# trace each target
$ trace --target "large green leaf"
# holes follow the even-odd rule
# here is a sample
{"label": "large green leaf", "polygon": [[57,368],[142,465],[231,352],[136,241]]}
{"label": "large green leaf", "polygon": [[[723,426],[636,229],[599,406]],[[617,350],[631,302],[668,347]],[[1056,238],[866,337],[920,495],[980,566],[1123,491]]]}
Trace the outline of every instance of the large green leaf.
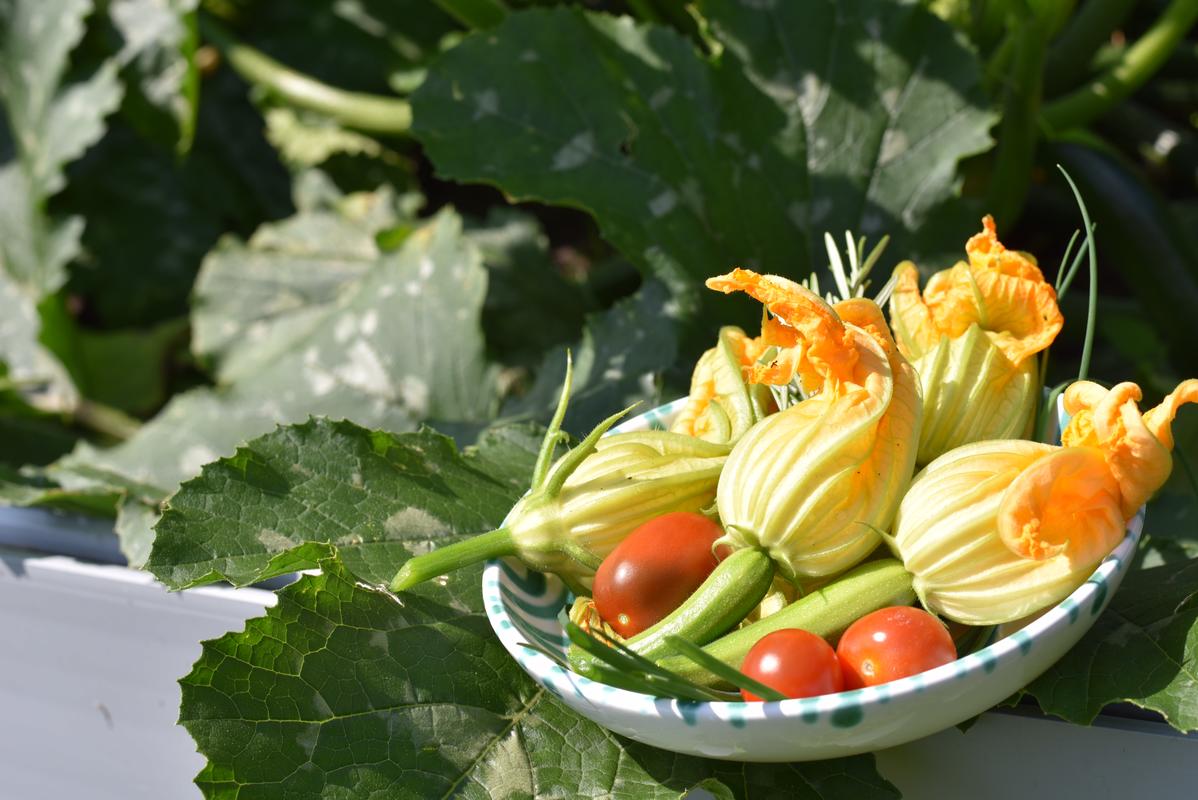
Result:
{"label": "large green leaf", "polygon": [[478,448],[459,453],[452,440],[431,430],[402,434],[372,432],[349,423],[315,419],[303,424],[281,428],[242,447],[232,456],[206,466],[198,477],[183,484],[160,520],[148,568],[169,587],[182,588],[224,579],[239,586],[298,569],[314,567],[335,546],[359,579],[385,584],[408,555],[447,535],[481,533],[497,527],[526,486],[536,458],[536,439],[522,428],[483,438]]}
{"label": "large green leaf", "polygon": [[111,0],[107,11],[123,42],[116,56],[118,63],[129,70],[140,103],[163,117],[178,150],[186,153],[194,136],[199,90],[199,73],[195,58],[198,36],[195,13],[200,0]]}
{"label": "large green leaf", "polygon": [[412,593],[396,597],[359,584],[335,560],[326,560],[319,576],[307,576],[280,592],[278,605],[239,631],[210,642],[182,684],[181,721],[209,762],[195,780],[207,797],[284,797],[490,798],[541,797],[679,798],[698,785],[723,798],[894,798],[898,793],[873,771],[871,755],[811,764],[758,765],[708,761],[666,752],[625,740],[576,715],[529,679],[501,647],[481,614],[461,615]]}
{"label": "large green leaf", "polygon": [[[927,223],[931,212],[958,190],[957,161],[991,146],[988,130],[996,120],[981,89],[981,69],[965,37],[916,3],[873,0],[819,0],[815,2],[762,4],[753,0],[707,0],[703,7],[715,37],[748,66],[755,81],[806,127],[811,198],[805,225],[811,233],[851,231],[870,237],[891,234],[891,251],[899,258],[908,257],[915,237]],[[974,218],[952,238],[958,248],[977,224]]]}
{"label": "large green leaf", "polygon": [[773,100],[755,87],[735,60],[708,61],[686,40],[666,28],[636,26],[630,20],[560,8],[515,13],[493,30],[471,36],[440,58],[414,97],[414,129],[441,174],[451,178],[492,183],[514,196],[577,207],[593,213],[606,237],[644,271],[654,273],[670,286],[687,312],[699,308],[701,279],[741,264],[794,275],[808,268],[805,219],[810,198],[802,132]]}
{"label": "large green leaf", "polygon": [[114,62],[105,62],[91,77],[64,87],[62,83],[70,52],[84,33],[84,18],[93,10],[91,0],[5,0],[0,5],[0,90],[13,151],[0,167],[0,264],[15,280],[39,296],[54,291],[66,280],[65,266],[76,250],[83,221],[74,218],[57,223],[44,215],[44,203],[64,186],[63,168],[98,140],[104,131],[103,119],[117,107],[122,94]]}
{"label": "large green leaf", "polygon": [[[589,316],[581,338],[573,347],[573,387],[564,427],[578,436],[584,436],[597,424],[615,411],[639,402],[638,414],[659,404],[658,376],[673,365],[677,356],[677,321],[672,315],[672,303],[663,284],[650,281],[635,295],[618,303],[609,310]],[[564,378],[566,358],[564,348],[556,348],[545,356],[534,385],[526,395],[507,404],[503,412],[514,417],[548,418],[557,401]]]}
{"label": "large green leaf", "polygon": [[41,322],[36,305],[30,293],[24,290],[8,275],[0,269],[0,344],[0,392],[8,392],[39,408],[49,411],[59,411],[73,408],[78,400],[78,392],[64,367],[39,340]]}
{"label": "large green leaf", "polygon": [[469,228],[470,239],[481,249],[488,272],[488,293],[484,309],[483,322],[489,351],[505,364],[533,365],[539,362],[548,348],[574,340],[581,331],[586,312],[594,310],[594,304],[580,283],[565,280],[550,259],[547,237],[532,216],[510,208],[493,209],[483,222]]}
{"label": "large green leaf", "polygon": [[1198,729],[1198,564],[1191,560],[1130,573],[1105,612],[1074,648],[1026,689],[1047,712],[1081,724],[1089,724],[1108,702],[1129,702],[1161,713],[1170,724],[1184,732]]}
{"label": "large green leaf", "polygon": [[[564,9],[516,13],[494,30],[476,34],[440,58],[414,98],[414,130],[440,172],[450,178],[493,183],[514,196],[583,208],[594,215],[604,235],[641,269],[657,275],[675,291],[685,315],[699,308],[701,280],[739,264],[799,278],[823,262],[818,235],[825,230],[891,234],[904,256],[931,212],[955,194],[957,160],[987,147],[994,116],[984,108],[977,57],[952,29],[916,5],[877,2],[759,5],[745,1],[704,7],[727,50],[720,58],[707,58],[670,30]],[[706,299],[714,318],[729,319],[728,305]]]}
{"label": "large green leaf", "polygon": [[[225,387],[196,389],[176,396],[162,412],[125,443],[105,451],[86,444],[59,464],[53,474],[69,486],[81,471],[109,473],[162,489],[162,497],[217,456],[230,454],[238,444],[273,429],[276,424],[299,422],[314,414],[350,419],[373,428],[402,431],[429,415],[468,421],[489,419],[497,400],[493,368],[485,363],[478,319],[485,291],[485,275],[478,252],[462,237],[460,220],[448,209],[410,235],[400,250],[383,255],[350,284],[342,287],[333,302],[303,314],[302,326],[293,319],[268,318],[261,339],[248,327],[240,341],[222,350],[226,359],[236,350],[240,364],[251,364]],[[221,263],[228,272],[215,301],[241,309],[238,289],[252,293],[257,273],[246,258]],[[324,261],[313,264],[284,253],[274,263],[274,268],[318,271]],[[237,318],[239,310],[223,315],[213,311],[216,327]],[[292,285],[285,282],[272,285],[284,299]],[[291,230],[298,238],[304,231],[299,225]]]}
{"label": "large green leaf", "polygon": [[262,225],[246,244],[228,236],[206,258],[194,289],[193,348],[197,355],[213,362],[218,381],[228,384],[257,373],[321,325],[335,308],[337,300],[376,268],[383,256],[375,240],[378,232],[400,221],[392,192],[383,189],[375,193],[335,199],[304,210],[284,221]]}

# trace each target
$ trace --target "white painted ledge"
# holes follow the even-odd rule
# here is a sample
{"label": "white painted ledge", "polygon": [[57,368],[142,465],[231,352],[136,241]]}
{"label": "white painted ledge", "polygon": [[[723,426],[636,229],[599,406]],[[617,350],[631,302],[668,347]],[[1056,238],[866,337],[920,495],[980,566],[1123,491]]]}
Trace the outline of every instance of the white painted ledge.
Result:
{"label": "white painted ledge", "polygon": [[[86,563],[71,557],[33,552],[44,546],[110,561],[115,550],[99,528],[39,513],[0,510],[0,799],[21,800],[74,797],[102,800],[199,798],[191,779],[204,764],[186,730],[176,725],[179,697],[177,679],[187,673],[200,652],[199,642],[235,629],[276,601],[272,591],[210,587],[169,594],[148,575],[113,564]],[[1108,718],[1087,729],[1020,711],[987,714],[965,734],[955,729],[877,754],[879,770],[910,798],[1056,800],[1152,797],[1156,800],[1193,800],[1198,794],[1198,737],[1180,735],[1158,722]]]}

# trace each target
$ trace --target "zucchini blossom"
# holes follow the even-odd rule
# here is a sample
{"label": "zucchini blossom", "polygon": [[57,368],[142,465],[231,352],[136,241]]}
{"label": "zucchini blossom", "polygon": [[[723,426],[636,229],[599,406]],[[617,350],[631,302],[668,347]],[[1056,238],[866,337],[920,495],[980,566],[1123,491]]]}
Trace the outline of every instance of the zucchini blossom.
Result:
{"label": "zucchini blossom", "polygon": [[891,324],[897,344],[918,372],[922,390],[924,412],[917,463],[925,464],[949,450],[971,442],[995,439],[1026,438],[1030,433],[1040,389],[1036,353],[1048,348],[1064,324],[1053,289],[1029,255],[1006,249],[997,238],[993,218],[985,216],[982,232],[972,237],[966,245],[968,260],[933,275],[920,295],[917,267],[907,260],[896,268],[896,285],[890,301]]}
{"label": "zucchini blossom", "polygon": [[763,339],[779,349],[774,361],[749,368],[750,381],[785,385],[797,374],[807,398],[760,421],[735,444],[718,483],[717,506],[726,534],[721,541],[736,548],[764,547],[783,574],[792,580],[836,574],[864,559],[881,542],[879,531],[888,529],[913,472],[920,413],[916,374],[894,345],[880,309],[870,300],[852,299],[830,306],[808,289],[782,278],[739,269],[706,282],[709,287],[725,292],[744,291],[763,303],[773,316],[764,326]]}
{"label": "zucchini blossom", "polygon": [[652,430],[603,435],[626,411],[605,419],[582,442],[551,465],[552,454],[564,435],[560,432],[573,371],[568,364],[566,381],[556,415],[547,432],[534,470],[530,491],[515,504],[501,528],[439,548],[405,562],[390,584],[392,591],[399,591],[461,567],[492,558],[516,556],[532,569],[557,574],[577,593],[586,593],[601,561],[629,534],[646,521],[672,511],[698,511],[712,504],[718,479],[730,447],[675,433]]}
{"label": "zucchini blossom", "polygon": [[767,414],[773,400],[767,386],[746,382],[746,373],[762,355],[767,346],[762,339],[749,338],[741,329],[734,326],[726,326],[720,330],[716,346],[705,352],[696,363],[687,404],[674,420],[669,430],[717,443],[734,443],[754,424]]}
{"label": "zucchini blossom", "polygon": [[1137,407],[1141,392],[1135,384],[1122,383],[1109,390],[1091,382],[1075,382],[1064,392],[1064,407],[1074,416],[1062,435],[1062,446],[1014,440],[980,442],[957,448],[934,460],[914,480],[899,509],[891,545],[914,577],[914,589],[928,610],[967,625],[992,625],[1018,620],[1056,604],[1082,584],[1124,536],[1127,522],[1165,481],[1171,471],[1172,421],[1180,404],[1198,401],[1198,380],[1185,380],[1159,406],[1141,415]]}

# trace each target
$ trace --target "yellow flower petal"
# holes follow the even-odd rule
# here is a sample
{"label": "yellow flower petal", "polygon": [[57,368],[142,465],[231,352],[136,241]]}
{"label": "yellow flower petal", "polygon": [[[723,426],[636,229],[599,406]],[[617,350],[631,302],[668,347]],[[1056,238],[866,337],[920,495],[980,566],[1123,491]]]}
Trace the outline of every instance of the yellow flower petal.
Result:
{"label": "yellow flower petal", "polygon": [[1077,565],[1094,565],[1118,544],[1124,534],[1120,487],[1099,449],[1085,447],[1067,447],[1045,455],[1023,470],[1007,488],[998,509],[997,534],[1012,552],[1023,558],[1039,560],[1062,555]]}
{"label": "yellow flower petal", "polygon": [[765,386],[746,386],[746,379],[767,346],[762,338],[751,338],[734,325],[720,329],[717,345],[704,353],[696,364],[687,403],[671,425],[670,431],[720,443],[734,441],[765,412],[772,401]]}
{"label": "yellow flower petal", "polygon": [[913,361],[937,346],[942,334],[933,321],[930,311],[920,294],[918,270],[912,261],[904,261],[895,268],[897,276],[890,303],[891,325],[897,343],[904,356]]}
{"label": "yellow flower petal", "polygon": [[1077,382],[1065,391],[1064,406],[1073,418],[1062,434],[1062,445],[1094,447],[1101,451],[1120,488],[1125,519],[1129,519],[1166,481],[1172,469],[1171,448],[1172,438],[1168,428],[1177,406],[1185,402],[1185,382],[1179,388],[1183,392],[1162,405],[1162,410],[1153,417],[1159,429],[1163,427],[1168,446],[1150,430],[1138,409],[1141,391],[1134,383],[1121,383],[1109,390],[1089,382]]}
{"label": "yellow flower petal", "polygon": [[941,336],[959,337],[974,323],[991,333],[995,343],[1016,366],[1051,344],[1063,326],[1063,318],[1057,305],[1055,291],[1044,279],[1043,274],[1027,255],[1006,249],[997,238],[993,218],[988,216],[983,219],[983,231],[970,239],[966,247],[969,260],[932,276],[920,298],[914,284],[917,274],[911,264],[899,265],[899,282],[891,302],[891,317],[900,345],[908,357],[917,356],[935,346]]}

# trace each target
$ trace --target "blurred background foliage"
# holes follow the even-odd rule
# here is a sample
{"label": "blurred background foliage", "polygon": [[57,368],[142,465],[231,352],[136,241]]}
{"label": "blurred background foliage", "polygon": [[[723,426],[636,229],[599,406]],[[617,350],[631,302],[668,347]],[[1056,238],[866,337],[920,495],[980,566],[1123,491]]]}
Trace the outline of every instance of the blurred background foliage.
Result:
{"label": "blurred background foliage", "polygon": [[[1036,254],[1050,276],[1081,220],[1058,163],[1078,182],[1097,229],[1099,294],[1093,378],[1139,381],[1150,403],[1198,368],[1192,321],[1198,318],[1198,51],[1195,0],[995,0],[752,2],[748,0],[567,2],[473,0],[0,0],[0,502],[114,514],[130,562],[144,561],[160,503],[200,466],[273,427],[321,413],[399,432],[428,422],[468,443],[497,419],[545,419],[563,373],[565,347],[574,350],[578,391],[566,426],[578,433],[621,404],[685,394],[691,365],[722,323],[754,324],[751,307],[702,290],[702,279],[739,264],[795,278],[826,269],[822,233],[892,237],[881,267],[912,257],[926,273],[952,265],[984,213],[995,214],[1004,243]],[[1198,419],[1182,413],[1179,467],[1150,514],[1146,564],[1198,555],[1198,502],[1191,463],[1198,464]],[[1050,358],[1049,384],[1076,376],[1086,326],[1085,278],[1061,301],[1068,323]]]}

